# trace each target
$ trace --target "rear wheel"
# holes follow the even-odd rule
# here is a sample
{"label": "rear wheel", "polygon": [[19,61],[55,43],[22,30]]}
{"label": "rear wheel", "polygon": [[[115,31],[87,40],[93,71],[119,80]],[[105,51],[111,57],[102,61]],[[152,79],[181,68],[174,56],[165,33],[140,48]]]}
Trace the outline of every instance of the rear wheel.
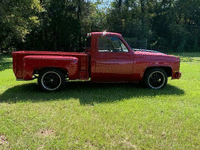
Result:
{"label": "rear wheel", "polygon": [[150,70],[146,73],[145,78],[145,80],[144,80],[147,87],[153,89],[160,89],[165,87],[167,83],[167,78],[168,80],[166,72],[163,69],[159,68],[154,68]]}
{"label": "rear wheel", "polygon": [[39,75],[38,82],[38,84],[42,90],[47,91],[55,91],[60,90],[63,85],[64,85],[64,81],[65,81],[64,75],[61,71],[54,69],[50,69],[42,71]]}

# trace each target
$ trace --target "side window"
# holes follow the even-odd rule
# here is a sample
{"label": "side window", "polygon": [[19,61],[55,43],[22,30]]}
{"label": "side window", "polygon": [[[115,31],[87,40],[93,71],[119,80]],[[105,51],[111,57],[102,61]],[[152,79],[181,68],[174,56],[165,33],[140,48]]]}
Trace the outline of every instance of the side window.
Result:
{"label": "side window", "polygon": [[113,52],[123,52],[122,48],[120,44],[120,42],[118,38],[119,37],[109,37],[112,45],[113,45],[112,53]]}
{"label": "side window", "polygon": [[128,49],[120,39],[121,46],[123,50],[123,52],[129,52]]}
{"label": "side window", "polygon": [[109,38],[107,37],[99,37],[98,42],[98,46],[99,52],[110,52],[111,50],[111,46],[109,40]]}
{"label": "side window", "polygon": [[98,44],[99,52],[128,52],[128,49],[127,48],[123,43],[118,37],[110,36],[103,36],[105,37],[100,37],[98,40]]}

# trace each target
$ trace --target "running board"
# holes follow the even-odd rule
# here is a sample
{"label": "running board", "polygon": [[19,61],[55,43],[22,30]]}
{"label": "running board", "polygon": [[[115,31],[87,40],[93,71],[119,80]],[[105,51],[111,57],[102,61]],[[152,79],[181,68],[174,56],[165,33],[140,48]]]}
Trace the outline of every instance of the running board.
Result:
{"label": "running board", "polygon": [[69,80],[69,78],[66,78],[65,82],[86,82],[91,81],[91,78],[87,79],[81,79]]}

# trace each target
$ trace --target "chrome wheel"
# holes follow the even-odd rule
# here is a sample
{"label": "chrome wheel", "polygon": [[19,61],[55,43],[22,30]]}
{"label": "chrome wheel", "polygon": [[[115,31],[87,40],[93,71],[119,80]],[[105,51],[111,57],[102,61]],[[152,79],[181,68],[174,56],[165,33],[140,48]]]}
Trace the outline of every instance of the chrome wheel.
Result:
{"label": "chrome wheel", "polygon": [[41,82],[44,88],[48,90],[55,90],[59,88],[61,84],[61,78],[59,74],[55,72],[49,71],[51,72],[46,72],[42,77]]}
{"label": "chrome wheel", "polygon": [[147,86],[148,87],[152,89],[160,89],[164,87],[167,83],[167,75],[165,71],[163,69],[159,68],[155,68],[150,70],[146,73],[145,78],[145,83]]}
{"label": "chrome wheel", "polygon": [[156,72],[151,73],[148,79],[149,84],[152,88],[156,89],[160,88],[164,85],[165,81],[165,77],[163,73],[159,71],[154,71]]}
{"label": "chrome wheel", "polygon": [[64,79],[65,81],[64,74],[58,70],[54,69],[50,70],[46,70],[40,73],[38,80],[38,84],[43,90],[48,91],[55,91],[60,89],[64,84]]}

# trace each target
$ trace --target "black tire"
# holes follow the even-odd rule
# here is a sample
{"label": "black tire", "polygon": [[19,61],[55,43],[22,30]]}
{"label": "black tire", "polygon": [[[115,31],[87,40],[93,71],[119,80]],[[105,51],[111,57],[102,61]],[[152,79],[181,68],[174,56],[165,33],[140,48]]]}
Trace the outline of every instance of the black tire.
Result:
{"label": "black tire", "polygon": [[56,69],[47,69],[43,71],[39,74],[38,80],[38,84],[41,89],[45,91],[50,91],[48,92],[56,91],[60,90],[63,86],[65,82],[65,78],[63,73],[60,71]]}
{"label": "black tire", "polygon": [[168,77],[166,73],[163,69],[159,68],[154,68],[150,70],[145,74],[144,78],[144,82],[147,87],[151,89],[156,89],[154,90],[160,89],[165,87],[167,83]]}

